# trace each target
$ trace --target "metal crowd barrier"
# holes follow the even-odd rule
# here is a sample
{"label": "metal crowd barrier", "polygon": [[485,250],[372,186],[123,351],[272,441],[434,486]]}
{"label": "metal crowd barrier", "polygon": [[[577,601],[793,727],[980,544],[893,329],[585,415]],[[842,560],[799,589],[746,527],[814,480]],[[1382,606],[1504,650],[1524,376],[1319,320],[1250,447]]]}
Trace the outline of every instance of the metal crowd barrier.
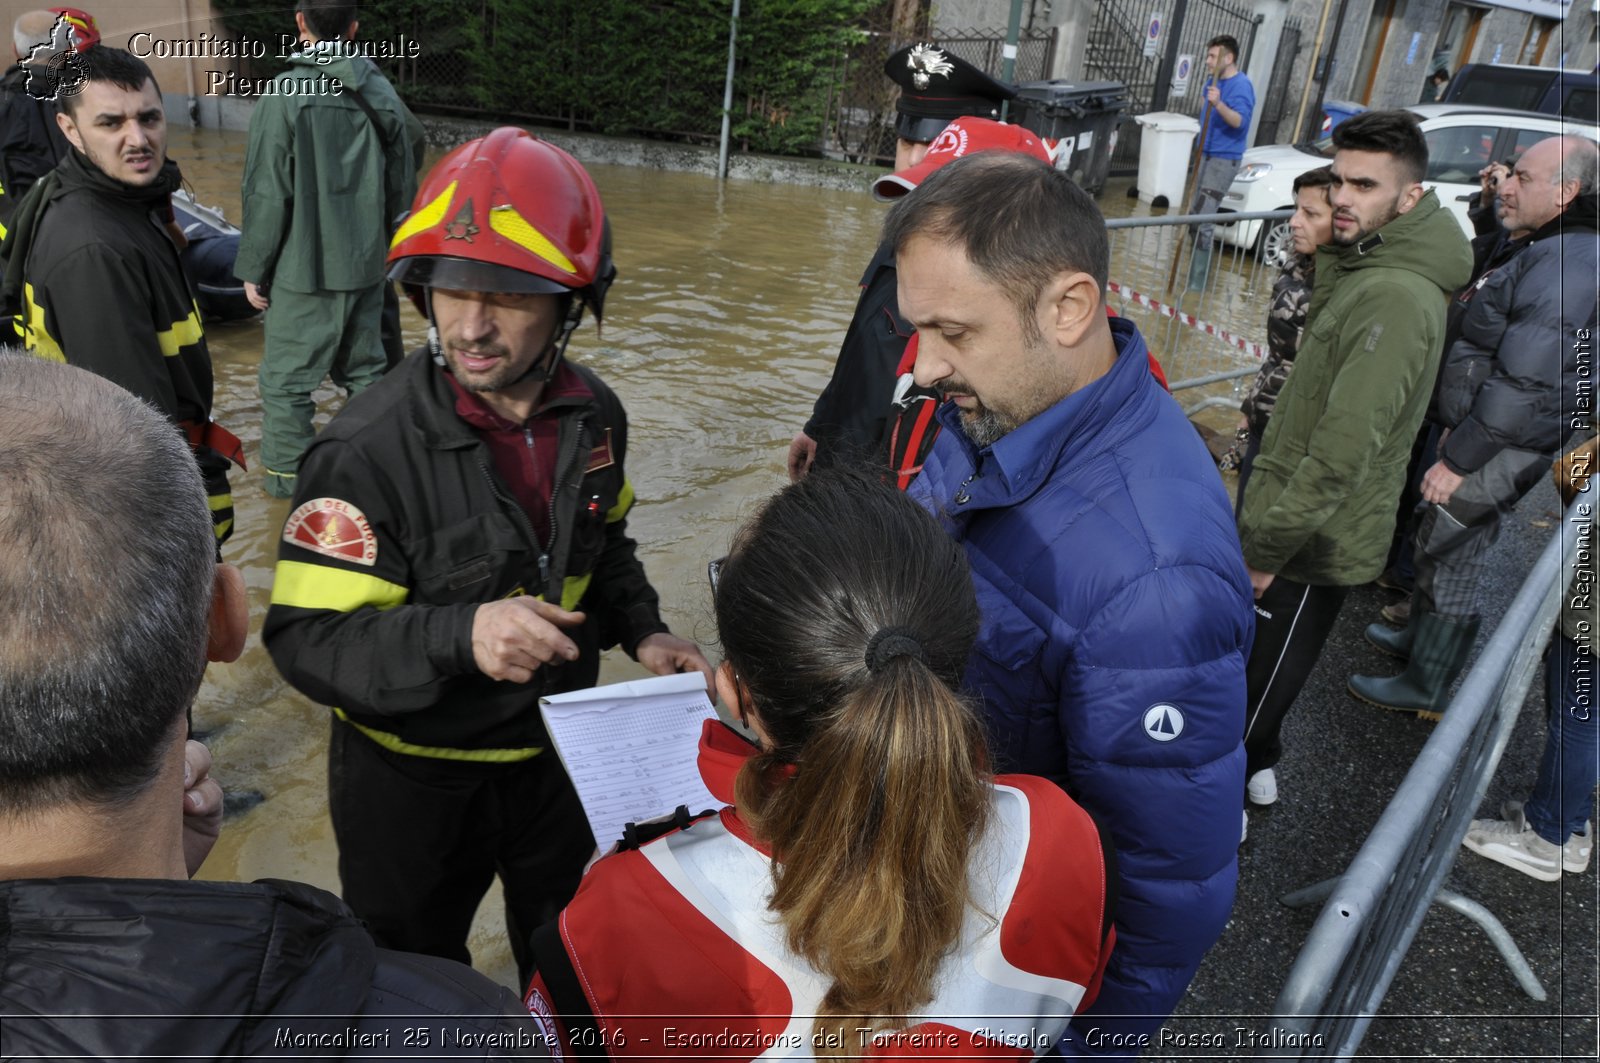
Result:
{"label": "metal crowd barrier", "polygon": [[1282,903],[1299,908],[1326,901],[1276,1000],[1260,1054],[1281,1058],[1351,1059],[1375,1016],[1431,904],[1441,904],[1469,917],[1484,930],[1526,993],[1536,1001],[1546,1000],[1545,991],[1499,920],[1482,905],[1442,888],[1470,822],[1493,776],[1536,671],[1581,545],[1593,545],[1593,517],[1578,512],[1593,501],[1586,492],[1573,504],[1381,817],[1342,876],[1283,896]]}
{"label": "metal crowd barrier", "polygon": [[[1289,218],[1290,211],[1110,219],[1107,223],[1111,254],[1107,300],[1120,314],[1133,319],[1163,367],[1174,392],[1197,389],[1198,399],[1185,410],[1191,414],[1210,405],[1236,405],[1241,379],[1253,375],[1264,353],[1266,316],[1279,263],[1267,261],[1255,251],[1223,243],[1220,236],[1226,223],[1259,219],[1269,224]],[[1196,290],[1189,290],[1194,242],[1190,226],[1201,223],[1220,223],[1214,238],[1210,267],[1203,277],[1195,270]]]}

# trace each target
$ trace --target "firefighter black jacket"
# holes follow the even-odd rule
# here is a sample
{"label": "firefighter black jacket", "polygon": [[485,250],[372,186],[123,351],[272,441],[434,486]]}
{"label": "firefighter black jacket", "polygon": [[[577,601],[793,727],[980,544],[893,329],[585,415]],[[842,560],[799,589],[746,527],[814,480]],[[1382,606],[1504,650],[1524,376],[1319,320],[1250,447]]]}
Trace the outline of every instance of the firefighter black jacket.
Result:
{"label": "firefighter black jacket", "polygon": [[[495,470],[487,447],[455,411],[454,393],[426,350],[419,350],[377,384],[356,396],[311,445],[300,469],[293,511],[284,529],[263,639],[280,672],[293,686],[393,752],[457,760],[514,761],[534,756],[547,740],[536,704],[541,695],[594,685],[600,650],[619,644],[631,654],[644,636],[667,630],[625,524],[634,495],[624,470],[628,426],[621,402],[595,374],[574,364],[592,398],[554,398],[535,416],[559,418],[551,541],[541,544],[528,518]],[[479,604],[529,593],[587,613],[587,623],[567,632],[580,649],[578,661],[542,666],[528,684],[492,680],[477,670],[471,642],[473,616]]]}

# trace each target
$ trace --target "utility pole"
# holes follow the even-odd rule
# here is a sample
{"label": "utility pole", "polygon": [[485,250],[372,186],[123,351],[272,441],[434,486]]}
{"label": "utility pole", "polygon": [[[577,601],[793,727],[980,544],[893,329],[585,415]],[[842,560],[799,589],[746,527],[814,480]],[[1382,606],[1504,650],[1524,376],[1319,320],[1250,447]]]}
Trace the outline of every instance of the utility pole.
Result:
{"label": "utility pole", "polygon": [[[1014,84],[1015,64],[1018,48],[1023,0],[1011,0],[1006,42],[1003,49],[1002,81],[1007,84]],[[1007,121],[1009,101],[1002,101],[1001,110],[1001,121]]]}
{"label": "utility pole", "polygon": [[740,11],[740,0],[733,0],[730,26],[727,67],[719,149],[718,168],[718,180],[727,178],[730,134],[730,117],[733,98],[736,52],[737,31]]}

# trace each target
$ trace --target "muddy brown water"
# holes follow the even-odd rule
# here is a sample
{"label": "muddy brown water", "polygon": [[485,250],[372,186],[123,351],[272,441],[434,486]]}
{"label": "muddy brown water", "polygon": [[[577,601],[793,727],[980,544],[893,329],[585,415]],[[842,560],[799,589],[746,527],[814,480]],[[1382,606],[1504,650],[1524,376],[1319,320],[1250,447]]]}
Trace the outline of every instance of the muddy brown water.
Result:
{"label": "muddy brown water", "polygon": [[[738,520],[784,483],[784,449],[825,383],[853,309],[859,276],[874,250],[884,210],[868,193],[714,180],[702,175],[591,165],[612,222],[620,277],[608,296],[603,334],[588,320],[575,338],[568,355],[598,371],[626,404],[632,426],[628,471],[639,497],[629,525],[673,631],[697,639],[716,660],[705,575],[706,561],[723,554]],[[290,878],[337,890],[336,855],[326,808],[327,711],[285,685],[259,642],[259,629],[269,601],[278,538],[289,506],[264,496],[255,466],[261,427],[256,374],[263,344],[259,320],[206,328],[217,377],[215,417],[244,440],[253,469],[232,475],[237,528],[224,553],[245,575],[251,599],[252,633],[244,655],[237,663],[211,666],[196,708],[196,727],[210,732],[217,774],[229,790],[260,792],[263,802],[231,818],[201,877],[220,879]],[[198,198],[238,221],[245,138],[240,132],[174,130],[170,149]],[[510,985],[516,981],[496,894],[480,910],[471,941],[476,966]],[[615,650],[603,659],[603,682],[645,674]],[[1107,214],[1145,213],[1115,183],[1100,200]],[[409,305],[403,305],[408,348],[422,342],[425,324]],[[320,424],[337,411],[343,400],[330,385],[317,393]]]}

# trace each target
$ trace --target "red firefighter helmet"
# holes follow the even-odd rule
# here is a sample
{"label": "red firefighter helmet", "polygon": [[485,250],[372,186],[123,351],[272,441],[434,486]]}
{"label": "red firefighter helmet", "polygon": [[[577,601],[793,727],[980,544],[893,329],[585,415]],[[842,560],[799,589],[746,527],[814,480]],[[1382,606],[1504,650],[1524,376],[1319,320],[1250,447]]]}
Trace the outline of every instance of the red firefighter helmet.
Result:
{"label": "red firefighter helmet", "polygon": [[70,46],[73,51],[79,54],[100,43],[101,39],[95,18],[91,15],[79,9],[70,7],[52,7],[47,11],[58,16],[57,27],[53,32],[59,34],[61,29],[65,30],[64,40],[61,36],[53,36],[52,45],[63,48]]}
{"label": "red firefighter helmet", "polygon": [[573,293],[600,318],[604,297],[616,273],[611,257],[609,229],[597,188],[582,166],[565,151],[518,128],[501,127],[448,153],[424,179],[409,214],[396,231],[388,254],[389,276],[403,285],[486,292]]}

